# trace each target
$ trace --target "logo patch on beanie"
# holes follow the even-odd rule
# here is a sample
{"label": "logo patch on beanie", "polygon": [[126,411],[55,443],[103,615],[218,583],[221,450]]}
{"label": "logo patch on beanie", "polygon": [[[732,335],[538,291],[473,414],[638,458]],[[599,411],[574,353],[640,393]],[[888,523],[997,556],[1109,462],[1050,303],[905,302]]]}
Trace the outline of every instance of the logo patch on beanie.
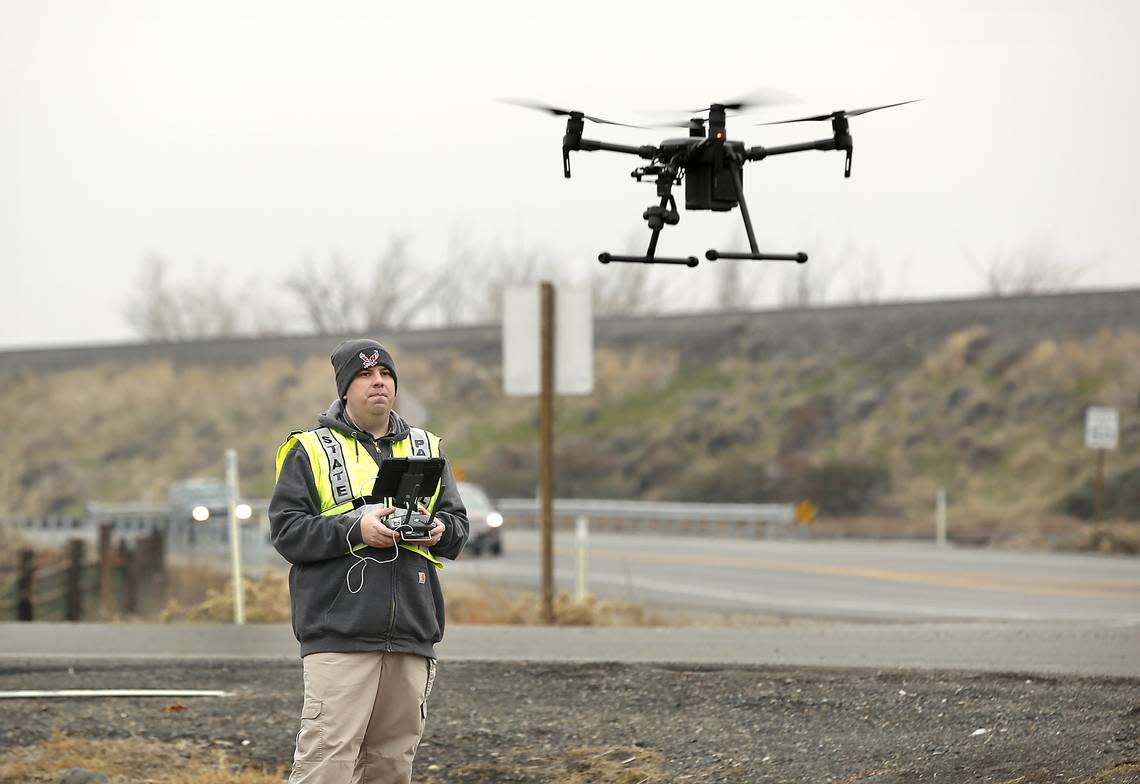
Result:
{"label": "logo patch on beanie", "polygon": [[379,350],[372,352],[371,356],[367,356],[362,352],[358,353],[363,364],[363,368],[369,368],[377,366],[379,363]]}

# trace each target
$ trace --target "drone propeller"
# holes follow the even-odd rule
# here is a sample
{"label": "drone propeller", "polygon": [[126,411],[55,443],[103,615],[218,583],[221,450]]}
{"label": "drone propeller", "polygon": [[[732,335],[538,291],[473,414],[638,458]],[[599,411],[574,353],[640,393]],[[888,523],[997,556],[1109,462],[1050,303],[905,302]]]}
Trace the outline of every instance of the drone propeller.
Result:
{"label": "drone propeller", "polygon": [[710,111],[713,105],[718,105],[729,111],[745,111],[749,109],[783,104],[796,101],[795,97],[785,92],[772,89],[758,89],[729,101],[715,103],[709,106],[692,109],[681,110],[685,113],[690,114]]}
{"label": "drone propeller", "polygon": [[544,112],[557,116],[579,117],[600,124],[611,125],[634,128],[647,128],[645,126],[623,123],[585,114],[576,110],[569,110],[526,99],[501,98],[500,102]]}
{"label": "drone propeller", "polygon": [[753,125],[765,125],[784,124],[813,121],[824,121],[840,119],[844,117],[851,117],[879,110],[916,102],[922,99],[914,99],[906,101],[848,111],[842,110],[830,113],[808,117],[799,118],[790,120],[756,123]]}
{"label": "drone propeller", "polygon": [[[703,132],[705,127],[706,119],[698,116],[686,121],[679,121],[656,123],[650,127],[655,128],[683,128],[690,129],[698,128]],[[709,111],[706,109],[699,111]]]}

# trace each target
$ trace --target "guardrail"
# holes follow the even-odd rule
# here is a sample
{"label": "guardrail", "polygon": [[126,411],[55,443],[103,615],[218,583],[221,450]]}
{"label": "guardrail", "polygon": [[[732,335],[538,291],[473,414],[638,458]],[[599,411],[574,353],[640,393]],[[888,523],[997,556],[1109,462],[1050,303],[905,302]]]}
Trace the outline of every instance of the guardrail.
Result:
{"label": "guardrail", "polygon": [[[554,523],[556,530],[573,531],[578,518],[586,517],[594,531],[673,533],[698,532],[702,534],[750,538],[786,538],[802,535],[794,519],[793,505],[786,504],[698,503],[597,499],[554,499]],[[169,550],[226,556],[229,551],[229,528],[217,519],[205,524],[171,519],[169,506],[139,503],[101,504],[91,503],[86,519],[56,523],[52,521],[25,521],[21,527],[24,534],[45,544],[54,538],[89,537],[93,542],[95,531],[102,525],[110,525],[117,536],[140,538],[155,530],[164,532]],[[267,500],[250,501],[254,511],[252,519],[241,526],[243,560],[252,565],[278,564],[280,560],[268,541]],[[538,528],[540,506],[536,499],[498,499],[496,506],[510,528]]]}
{"label": "guardrail", "polygon": [[[630,501],[598,499],[553,499],[554,529],[572,531],[578,518],[585,517],[593,530],[671,533],[698,532],[705,534],[753,538],[787,537],[794,528],[794,507],[789,504],[698,503]],[[510,527],[526,528],[538,527],[540,505],[537,499],[499,499],[496,506]]]}

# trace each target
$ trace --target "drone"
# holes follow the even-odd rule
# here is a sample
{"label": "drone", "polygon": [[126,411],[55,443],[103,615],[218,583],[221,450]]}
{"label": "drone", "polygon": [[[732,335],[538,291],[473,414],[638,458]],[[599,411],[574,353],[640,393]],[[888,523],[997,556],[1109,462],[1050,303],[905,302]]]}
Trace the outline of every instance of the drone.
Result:
{"label": "drone", "polygon": [[650,205],[642,215],[652,233],[644,256],[621,255],[604,252],[597,257],[602,264],[614,262],[675,264],[696,267],[700,263],[698,257],[664,257],[655,255],[659,236],[665,225],[676,225],[680,219],[672,188],[684,184],[686,209],[725,212],[739,206],[751,252],[706,251],[705,258],[711,261],[722,259],[807,262],[809,256],[802,252],[787,254],[761,253],[758,248],[742,186],[743,164],[775,156],[812,150],[846,152],[844,176],[850,178],[854,148],[847,118],[915,102],[911,100],[853,110],[841,110],[809,117],[755,124],[762,125],[831,121],[832,135],[827,138],[773,147],[747,146],[742,142],[727,139],[726,114],[753,105],[743,100],[712,104],[706,109],[691,110],[698,115],[678,127],[688,127],[689,136],[667,139],[656,145],[631,146],[584,138],[585,122],[636,128],[647,127],[611,121],[576,110],[565,109],[525,100],[503,99],[509,103],[568,118],[562,145],[564,178],[571,178],[570,152],[606,151],[634,155],[650,162],[633,170],[630,176],[639,181],[655,182],[659,203]]}

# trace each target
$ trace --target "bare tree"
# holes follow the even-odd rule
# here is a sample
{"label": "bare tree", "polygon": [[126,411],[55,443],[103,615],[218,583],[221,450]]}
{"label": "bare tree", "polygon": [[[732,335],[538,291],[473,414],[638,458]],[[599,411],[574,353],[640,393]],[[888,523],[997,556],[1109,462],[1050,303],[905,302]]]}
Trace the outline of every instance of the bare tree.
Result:
{"label": "bare tree", "polygon": [[1089,264],[1060,258],[1057,250],[1043,241],[1035,241],[1009,252],[996,252],[985,262],[979,261],[973,253],[965,251],[972,266],[982,275],[986,292],[994,297],[1037,294],[1072,289],[1086,270]]}
{"label": "bare tree", "polygon": [[176,294],[167,282],[167,262],[155,253],[144,258],[139,274],[138,280],[124,307],[124,315],[129,326],[141,337],[148,340],[173,340],[182,337],[181,315]]}
{"label": "bare tree", "polygon": [[356,312],[361,293],[365,288],[357,273],[338,255],[334,255],[328,264],[321,268],[317,267],[311,259],[306,260],[300,269],[284,279],[281,286],[296,297],[306,314],[310,328],[316,333],[341,334],[356,330]]}
{"label": "bare tree", "polygon": [[243,313],[237,293],[227,287],[219,273],[204,272],[194,286],[181,286],[180,303],[182,314],[183,338],[232,336],[245,333]]}
{"label": "bare tree", "polygon": [[[660,312],[667,298],[665,283],[661,276],[662,270],[655,265],[610,262],[607,266],[595,265],[590,276],[594,316],[620,316],[643,315]],[[643,239],[640,232],[631,232],[625,239],[623,253],[627,255],[638,255],[645,250],[640,246]]]}
{"label": "bare tree", "polygon": [[368,333],[396,327],[403,327],[415,322],[433,321],[427,309],[432,300],[438,296],[438,283],[447,272],[430,274],[424,265],[415,264],[408,251],[409,239],[406,235],[396,235],[389,240],[387,248],[374,264],[367,298],[361,301],[362,319],[361,327]]}
{"label": "bare tree", "polygon": [[784,308],[809,307],[821,304],[825,301],[831,281],[824,273],[819,271],[820,267],[810,262],[806,264],[792,264],[784,267],[779,296],[779,305]]}
{"label": "bare tree", "polygon": [[386,248],[370,269],[349,263],[338,254],[333,256],[329,263],[319,267],[310,260],[305,261],[300,269],[285,278],[281,284],[301,305],[311,330],[319,333],[376,332],[431,319],[423,313],[426,305],[436,293],[436,276],[424,274],[424,267],[414,263],[408,251],[409,239],[403,235],[396,235],[389,240]]}
{"label": "bare tree", "polygon": [[878,302],[882,296],[884,281],[882,269],[876,258],[870,252],[862,251],[849,241],[841,256],[840,264],[847,272],[847,286],[845,299],[856,304],[866,304]]}
{"label": "bare tree", "polygon": [[433,303],[438,322],[443,326],[447,326],[478,321],[477,311],[481,309],[478,299],[484,285],[485,277],[482,269],[483,263],[475,246],[467,233],[453,229],[449,234],[442,270],[438,277]]}
{"label": "bare tree", "polygon": [[547,250],[521,244],[511,246],[500,240],[483,250],[479,249],[467,234],[452,231],[443,271],[439,277],[436,299],[443,311],[441,321],[445,324],[494,322],[501,318],[502,300],[505,288],[547,280],[559,280],[560,258]]}
{"label": "bare tree", "polygon": [[167,280],[167,262],[157,254],[144,259],[137,284],[125,305],[124,314],[128,323],[140,337],[149,340],[179,340],[203,337],[231,336],[247,332],[246,322],[255,317],[255,306],[244,302],[238,293],[227,288],[220,274],[206,272],[192,285],[175,286]]}
{"label": "bare tree", "polygon": [[[756,291],[762,284],[769,262],[763,262],[732,260],[720,260],[716,262],[704,262],[713,265],[716,272],[713,308],[724,312],[745,309],[751,304]],[[741,228],[735,228],[730,233],[723,247],[732,248],[743,248],[748,246]]]}

